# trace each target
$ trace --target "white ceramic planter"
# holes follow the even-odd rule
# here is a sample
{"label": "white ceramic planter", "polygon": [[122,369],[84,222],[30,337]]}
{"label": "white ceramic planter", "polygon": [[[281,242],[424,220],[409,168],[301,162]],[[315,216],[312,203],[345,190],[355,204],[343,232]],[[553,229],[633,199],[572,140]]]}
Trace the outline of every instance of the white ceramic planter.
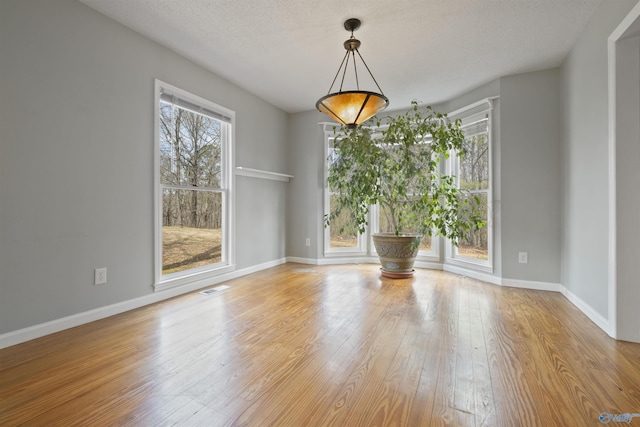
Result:
{"label": "white ceramic planter", "polygon": [[373,240],[381,265],[382,276],[392,278],[405,278],[412,277],[414,271],[413,267],[419,248],[423,236],[415,234],[405,234],[397,236],[393,233],[379,233],[373,235]]}

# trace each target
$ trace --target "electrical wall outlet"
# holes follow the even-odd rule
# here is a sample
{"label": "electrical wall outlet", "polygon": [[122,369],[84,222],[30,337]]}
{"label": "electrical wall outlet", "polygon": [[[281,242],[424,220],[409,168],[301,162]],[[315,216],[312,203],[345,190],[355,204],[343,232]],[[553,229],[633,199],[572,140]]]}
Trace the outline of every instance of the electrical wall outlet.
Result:
{"label": "electrical wall outlet", "polygon": [[305,240],[305,244],[308,248],[310,245],[310,238],[307,237]]}
{"label": "electrical wall outlet", "polygon": [[99,285],[106,284],[107,282],[107,268],[96,268],[94,272],[94,285]]}
{"label": "electrical wall outlet", "polygon": [[523,264],[527,264],[528,262],[528,253],[526,252],[519,252],[519,255],[518,260],[519,258],[519,263]]}

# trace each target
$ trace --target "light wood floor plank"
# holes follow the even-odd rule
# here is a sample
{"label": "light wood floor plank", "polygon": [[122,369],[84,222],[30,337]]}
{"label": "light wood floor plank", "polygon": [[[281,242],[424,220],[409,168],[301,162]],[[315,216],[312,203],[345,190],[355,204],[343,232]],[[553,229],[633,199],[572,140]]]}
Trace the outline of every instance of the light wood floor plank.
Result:
{"label": "light wood floor plank", "polygon": [[414,278],[399,280],[382,279],[376,265],[311,266],[287,264],[227,282],[232,287],[206,297],[196,292],[18,345],[0,351],[0,426],[32,425],[37,426],[152,426],[163,425],[194,426],[490,426],[599,425],[598,416],[602,413],[640,413],[640,345],[612,340],[558,293],[500,287],[441,271],[417,270]]}
{"label": "light wood floor plank", "polygon": [[533,396],[529,385],[524,374],[524,367],[520,361],[521,356],[519,352],[524,349],[521,345],[520,326],[516,324],[509,302],[505,300],[505,293],[503,288],[483,286],[487,297],[482,300],[483,327],[487,344],[487,353],[490,373],[492,380],[493,399],[495,406],[496,425],[512,426],[525,425],[538,425],[541,421],[538,416],[539,405],[530,403],[536,401],[537,396]]}

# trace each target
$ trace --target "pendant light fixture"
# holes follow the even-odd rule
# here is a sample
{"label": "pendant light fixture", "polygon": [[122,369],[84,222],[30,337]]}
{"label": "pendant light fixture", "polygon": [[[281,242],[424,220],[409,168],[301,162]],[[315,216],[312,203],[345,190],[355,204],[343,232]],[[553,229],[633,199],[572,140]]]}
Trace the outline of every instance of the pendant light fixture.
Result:
{"label": "pendant light fixture", "polygon": [[[316,108],[340,123],[350,128],[354,128],[387,107],[389,103],[388,98],[383,94],[381,89],[358,50],[361,43],[352,33],[360,27],[361,21],[355,18],[351,18],[344,22],[344,28],[351,33],[351,37],[343,43],[347,51],[329,89],[329,93],[317,101]],[[380,92],[360,91],[356,62],[356,52]],[[350,58],[353,64],[356,86],[356,90],[343,91],[343,86]],[[338,92],[331,93],[334,85],[342,70],[342,78]]]}

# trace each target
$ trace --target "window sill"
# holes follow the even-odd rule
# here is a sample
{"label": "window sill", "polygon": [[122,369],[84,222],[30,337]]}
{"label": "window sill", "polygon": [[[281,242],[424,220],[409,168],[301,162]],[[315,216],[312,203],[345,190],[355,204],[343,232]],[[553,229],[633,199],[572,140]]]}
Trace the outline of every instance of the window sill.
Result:
{"label": "window sill", "polygon": [[202,287],[209,285],[211,279],[231,272],[235,270],[235,265],[226,265],[223,266],[203,271],[199,271],[177,277],[163,278],[154,285],[154,292],[159,292],[187,285],[192,285],[198,282],[207,282],[202,284]]}
{"label": "window sill", "polygon": [[453,258],[447,257],[445,260],[445,264],[456,266],[463,267],[470,270],[474,270],[480,272],[493,274],[493,266],[487,261],[477,261],[470,258]]}

